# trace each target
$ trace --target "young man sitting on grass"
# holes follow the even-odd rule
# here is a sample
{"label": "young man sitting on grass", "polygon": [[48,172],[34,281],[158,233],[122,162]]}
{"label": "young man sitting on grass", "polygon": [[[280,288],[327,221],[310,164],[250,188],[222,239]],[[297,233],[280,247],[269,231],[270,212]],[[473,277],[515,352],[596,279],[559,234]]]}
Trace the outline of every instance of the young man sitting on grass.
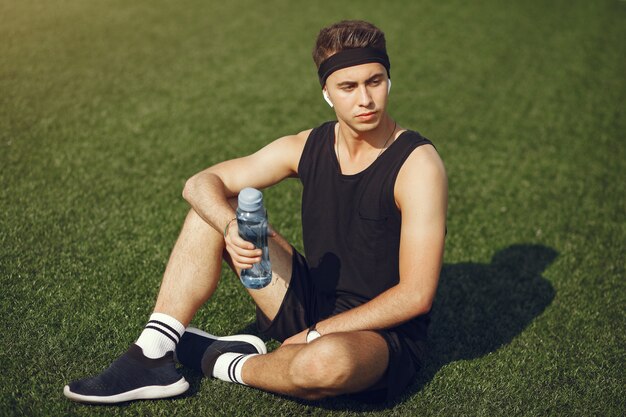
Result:
{"label": "young man sitting on grass", "polygon": [[[447,203],[447,181],[443,163],[429,140],[400,126],[386,111],[390,85],[390,66],[383,33],[369,22],[343,21],[320,31],[313,54],[325,100],[334,108],[337,120],[274,141],[250,156],[223,162],[198,173],[187,181],[182,195],[192,206],[169,260],[152,316],[136,342],[105,371],[94,377],[72,382],[64,388],[64,395],[73,400],[92,403],[113,403],[138,399],[171,397],[185,392],[189,385],[175,368],[175,360],[212,377],[294,397],[312,399],[361,392],[384,392],[390,399],[410,384],[422,363],[430,310],[436,290],[443,257]],[[280,235],[272,231],[269,243],[273,277],[269,287],[247,290],[257,306],[258,331],[283,343],[269,354],[260,338],[248,334],[219,338],[188,326],[197,310],[214,294],[224,258],[237,274],[260,261],[261,250],[239,237],[235,214],[237,194],[245,187],[266,188],[290,177],[298,177],[303,184],[302,221],[305,256],[301,255]]]}

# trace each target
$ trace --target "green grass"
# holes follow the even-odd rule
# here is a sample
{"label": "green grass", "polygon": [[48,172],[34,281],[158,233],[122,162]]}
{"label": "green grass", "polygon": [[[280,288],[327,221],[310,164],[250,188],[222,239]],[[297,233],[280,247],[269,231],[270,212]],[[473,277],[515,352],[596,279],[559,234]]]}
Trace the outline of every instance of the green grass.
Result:
{"label": "green grass", "polygon": [[[622,1],[503,1],[295,2],[121,1],[4,1],[0,3],[0,302],[3,329],[0,333],[0,415],[357,415],[624,415],[626,376],[626,292],[624,264],[626,233],[626,153],[622,142],[626,128],[626,3]],[[68,402],[61,394],[65,382],[100,371],[134,340],[148,317],[167,258],[188,207],[180,196],[185,179],[214,162],[251,152],[276,137],[308,128],[332,117],[320,94],[310,53],[318,28],[342,18],[366,18],[385,29],[392,65],[391,113],[404,126],[416,129],[434,141],[447,166],[450,182],[449,229],[446,258],[432,324],[430,362],[403,398],[384,407],[374,407],[343,398],[308,404],[186,373],[192,383],[191,394],[181,399],[134,403],[121,407],[90,407]],[[239,331],[251,325],[255,309],[232,274],[226,272],[214,298],[197,315],[195,323],[221,335]],[[297,247],[301,247],[298,182],[292,179],[266,193],[272,221]]]}

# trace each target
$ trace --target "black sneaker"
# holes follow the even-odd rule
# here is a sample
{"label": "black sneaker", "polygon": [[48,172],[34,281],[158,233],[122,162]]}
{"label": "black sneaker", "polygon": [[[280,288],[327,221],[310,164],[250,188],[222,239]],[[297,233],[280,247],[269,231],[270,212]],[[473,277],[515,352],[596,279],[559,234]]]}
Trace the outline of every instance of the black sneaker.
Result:
{"label": "black sneaker", "polygon": [[214,366],[217,359],[221,354],[229,352],[248,354],[264,354],[268,352],[263,341],[258,337],[251,335],[238,335],[219,337],[215,336],[193,327],[188,327],[177,345],[175,353],[176,359],[183,365],[201,372],[206,376],[212,376]]}
{"label": "black sneaker", "polygon": [[141,348],[134,343],[126,353],[113,362],[107,369],[97,376],[74,381],[64,387],[64,395],[71,400],[88,403],[100,403],[109,404],[142,399],[154,399],[170,397],[184,393],[189,388],[189,384],[176,370],[172,352],[168,352],[163,358],[151,359],[145,356]]}

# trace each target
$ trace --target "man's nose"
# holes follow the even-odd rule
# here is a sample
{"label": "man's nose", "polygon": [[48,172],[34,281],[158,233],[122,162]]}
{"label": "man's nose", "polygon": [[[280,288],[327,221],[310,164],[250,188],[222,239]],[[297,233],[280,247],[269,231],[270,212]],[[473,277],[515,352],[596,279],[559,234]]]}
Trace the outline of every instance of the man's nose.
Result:
{"label": "man's nose", "polygon": [[359,104],[364,107],[368,106],[372,103],[372,99],[371,95],[367,86],[364,85],[359,87]]}

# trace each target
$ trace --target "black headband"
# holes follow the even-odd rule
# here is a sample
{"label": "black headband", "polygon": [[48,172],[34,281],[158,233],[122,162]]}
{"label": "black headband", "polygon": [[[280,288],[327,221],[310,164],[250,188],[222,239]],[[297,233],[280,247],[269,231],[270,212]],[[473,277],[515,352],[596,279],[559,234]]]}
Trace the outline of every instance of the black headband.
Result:
{"label": "black headband", "polygon": [[368,63],[380,63],[386,68],[389,79],[390,77],[390,62],[386,53],[381,50],[373,48],[355,48],[351,49],[346,49],[331,56],[322,62],[318,70],[318,75],[321,86],[324,87],[327,79],[334,71],[353,66]]}

